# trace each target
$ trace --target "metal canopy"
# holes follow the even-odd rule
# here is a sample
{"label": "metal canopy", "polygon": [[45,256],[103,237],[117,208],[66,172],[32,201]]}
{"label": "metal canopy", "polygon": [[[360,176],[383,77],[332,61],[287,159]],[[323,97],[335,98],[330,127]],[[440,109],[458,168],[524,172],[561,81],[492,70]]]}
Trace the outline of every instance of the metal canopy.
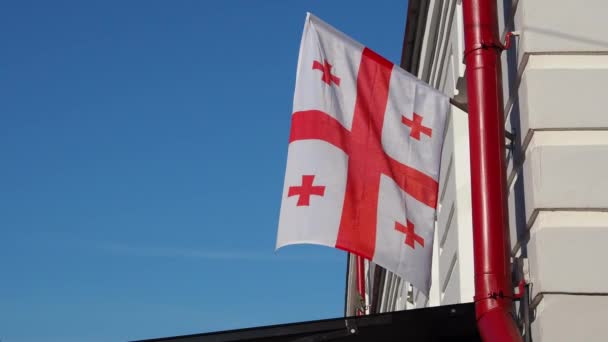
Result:
{"label": "metal canopy", "polygon": [[431,341],[481,341],[477,330],[474,307],[473,303],[401,311],[363,316],[332,319],[286,324],[251,328],[171,337],[143,340],[139,342],[195,342],[244,341],[266,341],[270,342],[283,341],[345,341],[349,342],[358,341],[406,341],[410,342]]}

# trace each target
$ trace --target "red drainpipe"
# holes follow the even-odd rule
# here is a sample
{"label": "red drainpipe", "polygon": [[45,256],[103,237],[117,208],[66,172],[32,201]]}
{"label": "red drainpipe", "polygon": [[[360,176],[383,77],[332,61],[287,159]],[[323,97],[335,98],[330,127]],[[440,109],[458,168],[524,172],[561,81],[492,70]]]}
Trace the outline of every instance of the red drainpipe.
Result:
{"label": "red drainpipe", "polygon": [[469,116],[470,158],[471,167],[475,284],[475,303],[478,326],[482,339],[487,342],[504,341],[523,341],[512,315],[512,305],[513,291],[511,281],[510,248],[508,225],[505,156],[504,112],[503,107],[500,56],[503,46],[498,40],[496,0],[463,0],[463,7],[465,43],[465,55]]}
{"label": "red drainpipe", "polygon": [[356,272],[357,290],[360,296],[362,308],[357,309],[357,315],[365,315],[365,275],[364,258],[360,256],[356,256]]}

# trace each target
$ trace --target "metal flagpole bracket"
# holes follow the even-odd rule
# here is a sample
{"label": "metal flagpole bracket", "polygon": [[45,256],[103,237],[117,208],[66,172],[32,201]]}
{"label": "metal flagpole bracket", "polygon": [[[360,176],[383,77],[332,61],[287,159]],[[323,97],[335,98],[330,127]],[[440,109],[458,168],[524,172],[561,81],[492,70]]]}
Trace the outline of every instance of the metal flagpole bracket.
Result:
{"label": "metal flagpole bracket", "polygon": [[449,99],[450,104],[458,108],[463,111],[463,112],[468,113],[468,109],[467,104],[459,101],[455,97]]}

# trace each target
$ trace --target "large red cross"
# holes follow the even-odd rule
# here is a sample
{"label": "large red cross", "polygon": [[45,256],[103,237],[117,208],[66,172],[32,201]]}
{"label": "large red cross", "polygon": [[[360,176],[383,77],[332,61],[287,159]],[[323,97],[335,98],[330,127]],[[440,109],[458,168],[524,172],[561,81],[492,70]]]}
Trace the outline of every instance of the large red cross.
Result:
{"label": "large red cross", "polygon": [[288,192],[288,197],[295,196],[299,196],[296,206],[309,206],[310,200],[310,195],[324,196],[325,186],[313,186],[314,179],[315,175],[302,175],[302,185],[289,187]]}
{"label": "large red cross", "polygon": [[328,84],[329,85],[331,85],[332,81],[334,83],[338,86],[340,85],[340,78],[332,74],[331,75],[331,71],[332,65],[326,60],[325,59],[324,64],[322,64],[318,61],[314,60],[316,61],[313,61],[312,69],[315,70],[321,70],[323,73],[322,77],[322,81]]}
{"label": "large red cross", "polygon": [[388,176],[404,191],[423,204],[433,208],[436,206],[438,184],[433,178],[392,158],[385,153],[381,144],[381,135],[388,96],[390,78],[393,66],[390,62],[369,49],[364,48],[357,78],[357,94],[352,127],[350,131],[334,118],[321,111],[313,110],[293,113],[290,137],[290,142],[312,139],[325,141],[341,149],[349,156],[345,196],[336,247],[358,254],[368,259],[373,259],[375,245],[378,199],[381,175]]}
{"label": "large red cross", "polygon": [[415,228],[414,224],[410,221],[406,219],[406,226],[405,226],[399,222],[395,222],[395,230],[396,230],[405,234],[405,244],[409,246],[413,249],[415,249],[415,241],[423,247],[424,247],[424,240],[421,236],[416,234],[414,228]]}
{"label": "large red cross", "polygon": [[420,140],[420,136],[421,132],[429,137],[433,136],[432,135],[432,129],[428,127],[422,125],[423,117],[414,112],[412,121],[404,116],[402,116],[402,123],[411,128],[410,132],[410,136],[417,140]]}

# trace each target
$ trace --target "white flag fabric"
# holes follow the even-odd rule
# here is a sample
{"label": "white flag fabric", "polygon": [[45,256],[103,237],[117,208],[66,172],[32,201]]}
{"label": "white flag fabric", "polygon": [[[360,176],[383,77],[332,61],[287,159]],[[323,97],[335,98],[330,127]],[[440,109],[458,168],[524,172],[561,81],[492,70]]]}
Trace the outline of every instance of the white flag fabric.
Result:
{"label": "white flag fabric", "polygon": [[308,13],[300,47],[287,163],[276,247],[302,243],[319,244],[342,249],[366,258],[404,278],[427,295],[430,287],[433,237],[443,132],[449,107],[449,98],[314,16]]}

